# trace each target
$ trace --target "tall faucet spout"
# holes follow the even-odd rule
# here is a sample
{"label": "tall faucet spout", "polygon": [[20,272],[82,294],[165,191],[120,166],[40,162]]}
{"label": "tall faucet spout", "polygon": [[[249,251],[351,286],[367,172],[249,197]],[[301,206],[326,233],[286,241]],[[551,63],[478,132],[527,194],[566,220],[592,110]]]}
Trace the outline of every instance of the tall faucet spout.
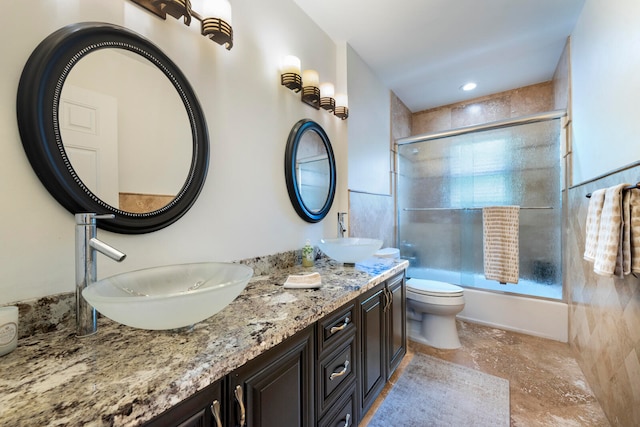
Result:
{"label": "tall faucet spout", "polygon": [[93,213],[75,214],[76,224],[75,234],[76,238],[76,257],[75,261],[76,273],[76,336],[81,337],[91,335],[97,332],[97,311],[82,297],[82,291],[97,280],[97,270],[96,253],[99,252],[118,262],[123,260],[127,255],[97,239],[96,219],[112,219],[115,215],[97,215]]}
{"label": "tall faucet spout", "polygon": [[91,238],[89,241],[89,245],[94,249],[114,260],[118,262],[122,261],[126,258],[126,254],[112,247],[101,241],[96,238]]}

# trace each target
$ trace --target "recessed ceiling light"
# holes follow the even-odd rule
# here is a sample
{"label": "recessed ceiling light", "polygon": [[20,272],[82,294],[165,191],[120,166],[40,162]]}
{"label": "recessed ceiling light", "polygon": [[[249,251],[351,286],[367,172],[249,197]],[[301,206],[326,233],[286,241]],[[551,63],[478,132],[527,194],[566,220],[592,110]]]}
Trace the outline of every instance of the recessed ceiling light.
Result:
{"label": "recessed ceiling light", "polygon": [[473,82],[469,82],[460,87],[461,90],[466,91],[470,91],[476,88],[477,86],[477,84]]}

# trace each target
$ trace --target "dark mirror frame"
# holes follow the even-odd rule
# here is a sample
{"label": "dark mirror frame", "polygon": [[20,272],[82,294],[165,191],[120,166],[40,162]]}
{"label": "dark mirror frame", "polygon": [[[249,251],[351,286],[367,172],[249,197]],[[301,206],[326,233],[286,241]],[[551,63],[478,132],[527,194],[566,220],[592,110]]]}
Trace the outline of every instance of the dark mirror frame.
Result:
{"label": "dark mirror frame", "polygon": [[[314,223],[321,221],[328,213],[332,205],[334,199],[336,188],[336,167],[335,160],[331,144],[329,139],[323,128],[317,123],[309,119],[302,119],[295,124],[290,132],[287,142],[285,157],[285,176],[288,193],[293,206],[300,217],[307,222]],[[322,140],[327,153],[329,164],[329,188],[327,198],[322,208],[317,211],[312,211],[306,206],[300,193],[296,175],[296,161],[299,144],[304,133],[312,131],[318,134]]]}
{"label": "dark mirror frame", "polygon": [[[20,79],[17,96],[17,113],[18,125],[23,147],[30,162],[39,179],[56,200],[71,213],[95,212],[100,214],[111,213],[115,215],[114,220],[98,221],[98,227],[110,231],[128,234],[139,234],[155,231],[171,224],[184,215],[196,200],[204,184],[207,173],[209,160],[209,142],[206,121],[195,93],[180,69],[155,45],[141,36],[125,28],[106,23],[86,22],[66,26],[56,31],[41,42],[31,55],[24,68]],[[60,96],[64,82],[76,62],[89,53],[104,48],[126,49],[140,55],[155,65],[171,82],[182,100],[190,122],[193,145],[191,168],[183,186],[172,202],[160,209],[146,213],[134,213],[123,211],[104,202],[83,184],[71,165],[64,148],[58,121]]]}

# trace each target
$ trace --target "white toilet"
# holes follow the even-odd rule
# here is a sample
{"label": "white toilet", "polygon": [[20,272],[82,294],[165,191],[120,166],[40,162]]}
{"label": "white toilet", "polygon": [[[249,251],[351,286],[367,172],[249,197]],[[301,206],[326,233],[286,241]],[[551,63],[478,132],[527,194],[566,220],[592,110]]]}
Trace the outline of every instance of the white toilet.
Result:
{"label": "white toilet", "polygon": [[407,318],[410,339],[434,347],[442,349],[455,349],[461,346],[458,336],[455,318],[458,313],[463,310],[465,304],[463,292],[463,288],[447,283],[436,281],[411,278],[407,282]]}

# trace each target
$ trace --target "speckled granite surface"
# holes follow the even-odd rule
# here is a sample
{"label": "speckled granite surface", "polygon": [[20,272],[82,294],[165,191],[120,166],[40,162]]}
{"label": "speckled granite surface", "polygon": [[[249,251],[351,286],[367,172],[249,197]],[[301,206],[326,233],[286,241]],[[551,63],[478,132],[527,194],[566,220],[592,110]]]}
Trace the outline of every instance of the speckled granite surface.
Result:
{"label": "speckled granite surface", "polygon": [[[254,276],[243,293],[224,310],[186,332],[145,331],[123,326],[105,318],[100,318],[98,334],[82,339],[75,338],[73,329],[66,328],[20,339],[16,350],[0,359],[0,425],[14,426],[29,425],[47,425],[136,426],[154,417],[326,315],[370,288],[407,268],[408,262],[349,267],[322,258],[312,269],[298,266],[273,269],[269,273]],[[286,290],[281,287],[289,274],[297,274],[318,271],[322,277],[322,287],[318,290]]]}

